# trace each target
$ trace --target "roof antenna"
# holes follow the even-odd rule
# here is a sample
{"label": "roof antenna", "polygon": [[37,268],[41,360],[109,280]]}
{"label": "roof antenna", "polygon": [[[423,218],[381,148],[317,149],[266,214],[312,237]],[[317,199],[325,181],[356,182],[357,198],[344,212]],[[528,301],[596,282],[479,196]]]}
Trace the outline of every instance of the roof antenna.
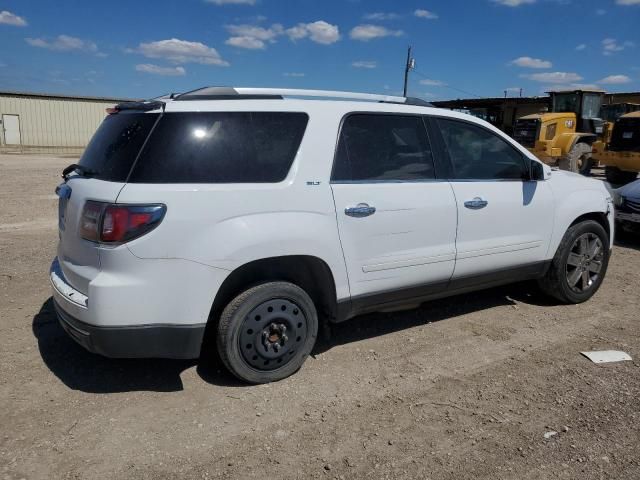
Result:
{"label": "roof antenna", "polygon": [[415,59],[411,57],[412,46],[409,46],[408,49],[404,75],[404,81],[403,96],[407,98],[407,91],[408,77],[410,70],[415,69]]}

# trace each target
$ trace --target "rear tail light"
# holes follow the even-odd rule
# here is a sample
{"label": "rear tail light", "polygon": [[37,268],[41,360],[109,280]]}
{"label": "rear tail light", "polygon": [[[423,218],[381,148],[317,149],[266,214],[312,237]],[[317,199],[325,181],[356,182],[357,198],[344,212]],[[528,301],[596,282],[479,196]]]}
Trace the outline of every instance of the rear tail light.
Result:
{"label": "rear tail light", "polygon": [[153,230],[162,220],[166,212],[166,206],[161,204],[135,205],[123,205],[92,201],[86,201],[83,211],[80,226],[80,234],[82,238],[95,242],[116,244],[124,243],[139,237]]}

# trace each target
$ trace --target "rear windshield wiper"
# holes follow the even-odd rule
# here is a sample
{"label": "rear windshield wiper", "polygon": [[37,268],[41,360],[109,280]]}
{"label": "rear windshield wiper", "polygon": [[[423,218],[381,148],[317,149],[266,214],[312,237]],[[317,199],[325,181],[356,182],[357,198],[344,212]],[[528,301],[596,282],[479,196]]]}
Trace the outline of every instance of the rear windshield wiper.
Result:
{"label": "rear windshield wiper", "polygon": [[75,172],[84,177],[94,176],[99,174],[99,172],[95,170],[90,169],[79,164],[71,164],[65,168],[62,172],[62,177],[65,181],[69,178],[70,174]]}

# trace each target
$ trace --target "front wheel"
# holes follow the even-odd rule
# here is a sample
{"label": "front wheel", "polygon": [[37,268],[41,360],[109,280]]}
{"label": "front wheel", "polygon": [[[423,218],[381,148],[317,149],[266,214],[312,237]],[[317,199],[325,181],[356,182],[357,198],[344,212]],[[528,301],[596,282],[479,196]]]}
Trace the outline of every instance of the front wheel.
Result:
{"label": "front wheel", "polygon": [[591,156],[592,152],[592,148],[589,144],[583,143],[576,143],[569,152],[566,157],[562,158],[559,162],[560,169],[567,170],[580,173],[584,175],[589,175],[593,162]]}
{"label": "front wheel", "polygon": [[313,301],[305,291],[296,285],[286,282],[270,282],[250,288],[233,299],[223,311],[218,325],[217,346],[222,361],[229,371],[241,380],[254,384],[267,383],[284,379],[297,371],[310,353],[315,343],[318,330],[318,317]]}
{"label": "front wheel", "polygon": [[610,252],[609,247],[609,239],[605,230],[597,221],[587,220],[574,225],[568,229],[560,244],[547,273],[539,282],[540,288],[547,294],[564,303],[571,304],[581,303],[592,297],[600,287],[607,270]]}

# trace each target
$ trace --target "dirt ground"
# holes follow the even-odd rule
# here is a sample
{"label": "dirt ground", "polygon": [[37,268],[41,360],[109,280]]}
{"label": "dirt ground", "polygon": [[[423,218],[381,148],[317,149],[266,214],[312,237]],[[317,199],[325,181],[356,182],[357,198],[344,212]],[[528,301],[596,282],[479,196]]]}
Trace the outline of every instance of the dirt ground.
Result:
{"label": "dirt ground", "polygon": [[[594,299],[580,306],[557,306],[537,293],[531,285],[520,284],[430,303],[415,311],[362,316],[335,328],[333,339],[318,346],[299,373],[282,382],[260,386],[244,386],[216,367],[201,367],[196,362],[149,360],[139,361],[111,360],[86,352],[65,335],[53,315],[47,271],[57,243],[55,188],[62,168],[74,160],[69,158],[2,155],[0,165],[0,479],[206,479],[210,478],[427,479],[639,479],[640,473],[640,310],[639,305],[640,237],[627,236],[618,241],[604,285]],[[622,349],[636,360],[605,365],[592,364],[578,353],[590,349]]]}

